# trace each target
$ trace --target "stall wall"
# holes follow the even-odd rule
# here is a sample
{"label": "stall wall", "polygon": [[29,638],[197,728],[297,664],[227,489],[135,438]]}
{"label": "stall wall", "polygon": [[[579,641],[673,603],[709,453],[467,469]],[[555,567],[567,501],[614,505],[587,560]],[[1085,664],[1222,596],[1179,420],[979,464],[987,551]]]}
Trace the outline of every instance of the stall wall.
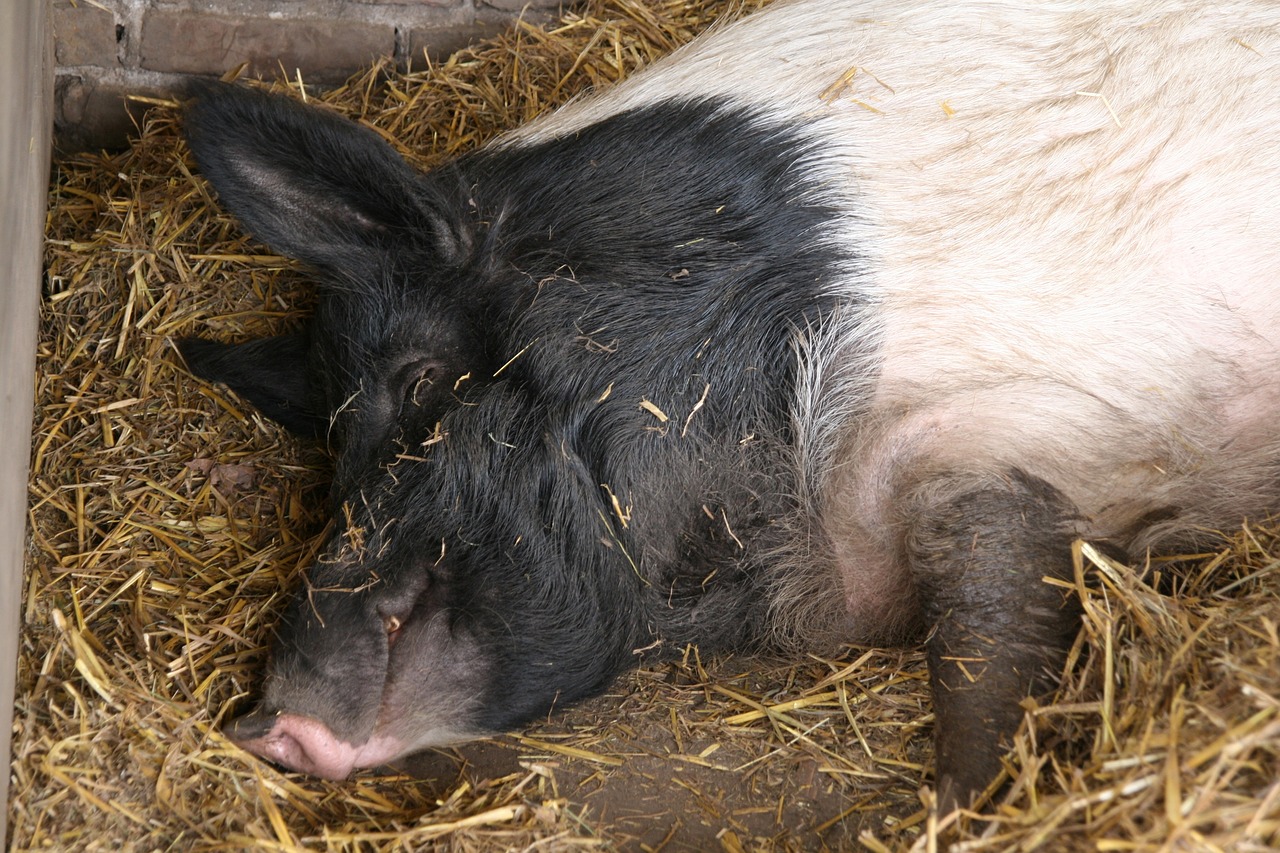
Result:
{"label": "stall wall", "polygon": [[505,30],[518,15],[530,20],[548,16],[564,0],[93,0],[53,0],[57,71],[55,113],[59,147],[64,150],[123,146],[134,127],[124,108],[126,95],[165,96],[192,76],[219,76],[245,62],[250,74],[274,78],[282,72],[314,84],[336,83],[380,57],[393,57],[399,66],[421,67],[427,55],[439,60],[474,40]]}

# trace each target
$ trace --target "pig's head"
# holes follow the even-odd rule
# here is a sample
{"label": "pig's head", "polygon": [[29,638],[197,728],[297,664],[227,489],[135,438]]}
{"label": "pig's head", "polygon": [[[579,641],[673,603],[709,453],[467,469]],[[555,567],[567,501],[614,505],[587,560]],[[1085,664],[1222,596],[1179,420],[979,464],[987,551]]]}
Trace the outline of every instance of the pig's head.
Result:
{"label": "pig's head", "polygon": [[190,145],[201,171],[253,236],[315,270],[321,293],[315,315],[302,333],[232,345],[190,340],[180,345],[193,372],[226,384],[293,431],[326,439],[336,453],[333,538],[291,602],[278,629],[259,706],[226,728],[233,741],[281,765],[330,778],[386,763],[413,751],[511,727],[602,687],[626,665],[642,629],[636,580],[623,573],[590,570],[601,551],[599,531],[575,533],[571,511],[600,488],[573,449],[579,437],[571,403],[553,419],[529,376],[503,366],[524,347],[515,313],[537,295],[526,273],[484,263],[494,212],[479,210],[451,166],[427,175],[413,170],[375,133],[315,108],[233,87],[216,87],[198,94],[186,117]]}

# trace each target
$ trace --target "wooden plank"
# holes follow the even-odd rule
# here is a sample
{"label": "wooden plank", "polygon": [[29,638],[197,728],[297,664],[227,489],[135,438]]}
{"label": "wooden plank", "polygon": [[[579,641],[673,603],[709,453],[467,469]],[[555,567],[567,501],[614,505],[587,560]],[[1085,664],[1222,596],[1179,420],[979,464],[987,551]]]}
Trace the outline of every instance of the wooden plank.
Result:
{"label": "wooden plank", "polygon": [[48,189],[53,83],[52,41],[48,23],[48,4],[42,0],[0,3],[0,147],[0,438],[0,576],[0,754],[4,754],[6,771],[0,777],[0,836],[6,837],[10,745],[26,535],[27,480],[34,381],[38,299],[40,293],[44,215]]}

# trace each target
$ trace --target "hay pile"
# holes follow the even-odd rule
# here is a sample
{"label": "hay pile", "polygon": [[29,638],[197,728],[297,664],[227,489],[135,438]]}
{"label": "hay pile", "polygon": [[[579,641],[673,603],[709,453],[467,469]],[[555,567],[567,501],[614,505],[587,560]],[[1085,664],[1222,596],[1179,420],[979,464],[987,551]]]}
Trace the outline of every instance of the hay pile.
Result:
{"label": "hay pile", "polygon": [[[627,677],[607,696],[526,732],[409,762],[410,775],[330,783],[277,772],[226,743],[217,724],[249,698],[282,597],[311,559],[323,508],[327,460],[318,448],[299,445],[224,391],[190,379],[178,364],[171,337],[197,333],[230,338],[280,331],[306,309],[307,289],[295,267],[246,240],[189,170],[172,112],[158,109],[131,152],[61,162],[52,188],[30,493],[31,541],[16,708],[9,821],[11,850],[310,849],[361,850],[557,850],[582,847],[681,850],[933,849],[948,831],[962,850],[1276,849],[1280,840],[1280,547],[1276,531],[1247,530],[1222,554],[1207,555],[1175,574],[1157,565],[1144,583],[1084,548],[1078,555],[1087,626],[1058,705],[1037,709],[1010,765],[1012,789],[993,814],[942,830],[927,819],[918,790],[930,761],[928,688],[919,654],[852,649],[844,660],[701,662],[696,655]],[[377,67],[322,99],[378,128],[423,166],[471,148],[588,86],[606,84],[672,48],[735,4],[710,0],[597,0],[545,30],[525,26],[437,67],[404,75]]]}

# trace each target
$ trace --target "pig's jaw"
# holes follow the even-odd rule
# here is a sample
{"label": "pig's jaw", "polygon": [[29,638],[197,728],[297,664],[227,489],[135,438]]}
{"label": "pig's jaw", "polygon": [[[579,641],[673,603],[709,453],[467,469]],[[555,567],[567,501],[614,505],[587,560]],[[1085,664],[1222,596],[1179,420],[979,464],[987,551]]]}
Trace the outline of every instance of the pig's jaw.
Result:
{"label": "pig's jaw", "polygon": [[240,747],[288,769],[332,780],[343,780],[355,769],[379,766],[404,755],[406,745],[396,739],[377,734],[361,745],[352,745],[336,737],[324,723],[304,715],[281,713],[276,715],[267,731],[254,737],[233,739]]}

